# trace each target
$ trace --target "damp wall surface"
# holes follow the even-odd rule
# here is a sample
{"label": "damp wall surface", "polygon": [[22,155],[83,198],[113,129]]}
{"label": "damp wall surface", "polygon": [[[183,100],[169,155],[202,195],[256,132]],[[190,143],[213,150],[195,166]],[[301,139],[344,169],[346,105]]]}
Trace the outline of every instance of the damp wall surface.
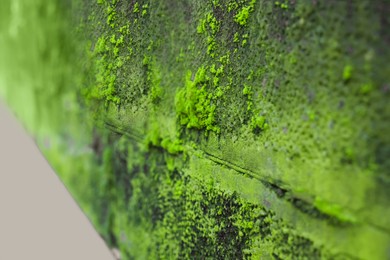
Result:
{"label": "damp wall surface", "polygon": [[[30,39],[31,52],[21,45],[14,56],[40,62],[34,69],[3,59],[0,67],[21,71],[30,77],[24,91],[9,87],[17,81],[7,78],[3,95],[28,125],[37,124],[40,130],[34,130],[42,150],[110,247],[119,248],[123,259],[185,258],[240,259],[388,259],[390,255],[390,164],[390,127],[389,2],[385,1],[158,1],[69,1],[71,13],[61,17],[61,8],[56,2],[36,4],[29,7],[20,1],[20,10],[41,12],[38,18],[22,15],[23,19],[41,24],[34,34],[28,34],[31,28],[25,27],[26,33],[14,37],[16,42]],[[25,91],[35,91],[35,96],[29,96],[38,116],[47,113],[47,119],[29,121],[34,110],[16,103]],[[14,21],[2,27],[2,42],[9,45]],[[40,19],[57,22],[46,28]],[[37,57],[31,55],[41,48],[42,52]],[[9,10],[18,10],[10,1]]]}

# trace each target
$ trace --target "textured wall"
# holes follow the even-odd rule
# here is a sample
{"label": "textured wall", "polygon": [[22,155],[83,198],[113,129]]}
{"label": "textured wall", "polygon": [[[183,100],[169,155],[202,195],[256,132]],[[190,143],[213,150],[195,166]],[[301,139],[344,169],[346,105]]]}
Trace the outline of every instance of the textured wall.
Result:
{"label": "textured wall", "polygon": [[[99,0],[95,2],[73,2],[73,32],[83,34],[75,49],[82,61],[73,73],[77,79],[71,93],[78,93],[82,121],[71,121],[75,129],[63,134],[58,150],[42,148],[100,232],[112,247],[120,248],[123,259],[183,258],[242,259],[390,259],[390,163],[390,128],[389,3],[385,1],[267,1],[263,0],[163,1],[137,1]],[[89,128],[95,126],[83,141],[91,143],[88,152],[80,152],[81,140],[69,148],[69,139],[83,127]],[[67,65],[71,62],[60,55]]]}
{"label": "textured wall", "polygon": [[[111,191],[109,201],[117,201],[103,219],[114,231],[113,242],[130,255],[154,255],[170,257],[216,257],[240,258],[244,256],[286,258],[346,257],[379,258],[389,257],[389,216],[389,183],[389,111],[388,98],[389,78],[388,21],[386,15],[389,5],[383,2],[311,1],[279,2],[267,1],[168,1],[148,2],[103,1],[87,7],[90,17],[85,21],[91,42],[91,68],[95,77],[85,91],[90,106],[95,105],[108,127],[118,134],[108,141],[103,156],[116,174],[107,177],[107,189]],[[117,238],[121,230],[125,230],[123,240]]]}

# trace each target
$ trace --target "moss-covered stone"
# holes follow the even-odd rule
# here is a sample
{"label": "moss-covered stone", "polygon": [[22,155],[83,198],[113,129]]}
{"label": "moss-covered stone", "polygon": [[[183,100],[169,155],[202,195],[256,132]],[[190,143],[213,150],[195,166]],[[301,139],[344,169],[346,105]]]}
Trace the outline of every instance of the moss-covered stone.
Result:
{"label": "moss-covered stone", "polygon": [[[111,246],[120,248],[123,259],[185,258],[238,259],[385,259],[389,257],[390,240],[389,179],[390,131],[389,74],[389,19],[386,12],[390,7],[386,1],[280,1],[248,0],[144,1],[101,0],[92,2],[74,1],[73,17],[79,33],[78,46],[74,54],[54,56],[62,44],[54,41],[51,59],[37,58],[39,64],[47,70],[40,79],[35,71],[22,67],[30,78],[41,84],[46,79],[53,79],[53,94],[76,93],[78,109],[72,120],[61,119],[59,125],[72,125],[72,130],[60,137],[56,150],[42,148],[102,235]],[[76,69],[64,76],[67,87],[62,89],[50,72],[56,60]],[[91,149],[84,153],[76,153],[66,145],[84,126],[89,130],[74,142],[81,147],[89,141]],[[37,85],[25,91],[38,92],[30,101],[41,110],[46,110],[51,102],[42,102],[47,95]],[[9,87],[1,89],[17,111],[16,95]],[[48,118],[57,118],[62,105],[57,105],[55,110],[48,112]],[[59,38],[54,29],[47,28],[40,22],[41,28]],[[96,127],[95,133],[86,122]],[[54,19],[47,10],[47,19]]]}

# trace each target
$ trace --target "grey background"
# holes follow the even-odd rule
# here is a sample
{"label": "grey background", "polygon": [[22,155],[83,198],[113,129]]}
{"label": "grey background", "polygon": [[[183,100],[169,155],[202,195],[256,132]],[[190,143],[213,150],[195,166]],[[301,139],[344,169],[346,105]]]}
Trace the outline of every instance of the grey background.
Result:
{"label": "grey background", "polygon": [[79,259],[88,260],[111,260],[115,258],[80,209],[49,165],[36,146],[33,140],[25,131],[1,100],[0,101],[0,260],[20,260],[24,259],[57,260],[75,260]]}

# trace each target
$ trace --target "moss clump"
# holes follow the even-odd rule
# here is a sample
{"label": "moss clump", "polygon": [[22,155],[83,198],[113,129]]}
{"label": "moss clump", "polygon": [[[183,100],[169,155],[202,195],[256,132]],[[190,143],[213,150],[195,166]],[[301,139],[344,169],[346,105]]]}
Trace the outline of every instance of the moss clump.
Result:
{"label": "moss clump", "polygon": [[236,22],[242,26],[245,26],[249,17],[250,13],[254,11],[254,6],[256,2],[256,0],[251,0],[251,1],[248,6],[244,6],[234,17],[235,22]]}
{"label": "moss clump", "polygon": [[250,124],[252,131],[257,132],[259,132],[261,130],[265,130],[269,127],[264,116],[252,116]]}
{"label": "moss clump", "polygon": [[283,9],[288,9],[288,3],[286,0],[284,3],[277,1],[275,2],[275,6],[279,7]]}
{"label": "moss clump", "polygon": [[133,7],[133,13],[139,13],[140,9],[139,11],[139,4],[140,3],[136,2]]}
{"label": "moss clump", "polygon": [[200,33],[204,33],[208,30],[210,30],[211,34],[214,35],[219,31],[220,25],[220,24],[215,17],[211,12],[210,12],[206,14],[204,18],[200,20],[199,24],[197,27],[197,32]]}
{"label": "moss clump", "polygon": [[186,76],[185,81],[185,87],[178,91],[175,98],[176,112],[180,124],[184,125],[188,128],[193,128],[201,130],[212,131],[219,133],[220,129],[215,124],[215,112],[216,106],[212,103],[213,99],[213,94],[207,91],[210,79],[206,74],[206,69],[202,67],[196,72],[194,80],[191,79],[192,73],[189,71]]}
{"label": "moss clump", "polygon": [[176,137],[174,138],[167,136],[163,136],[160,129],[158,124],[157,123],[153,123],[150,127],[147,135],[144,140],[144,144],[147,146],[154,147],[158,147],[162,148],[170,154],[175,155],[179,154],[179,153],[183,152],[183,141]]}
{"label": "moss clump", "polygon": [[213,14],[212,12],[209,12],[205,14],[204,18],[200,19],[199,23],[197,27],[197,32],[200,34],[204,34],[206,37],[207,48],[207,52],[211,57],[215,57],[215,52],[217,48],[216,40],[215,38],[217,34],[220,29],[220,23]]}
{"label": "moss clump", "polygon": [[344,81],[348,81],[350,80],[352,76],[353,68],[351,65],[346,65],[343,70],[343,79]]}

